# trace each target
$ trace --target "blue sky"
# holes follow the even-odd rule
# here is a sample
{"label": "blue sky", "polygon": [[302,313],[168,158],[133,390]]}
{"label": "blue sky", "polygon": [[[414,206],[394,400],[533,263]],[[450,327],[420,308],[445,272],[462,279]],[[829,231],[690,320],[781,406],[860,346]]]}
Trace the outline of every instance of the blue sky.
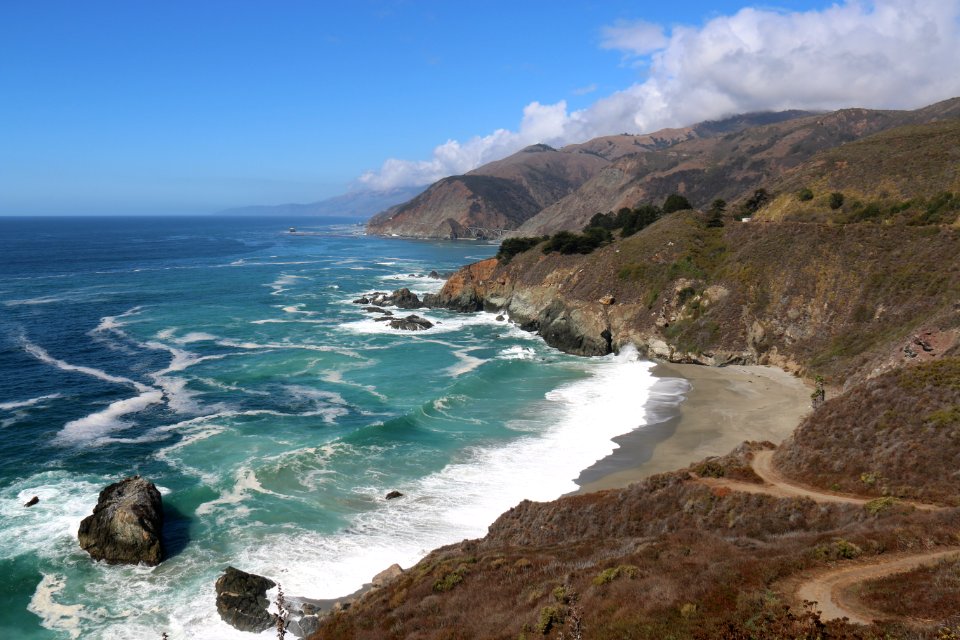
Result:
{"label": "blue sky", "polygon": [[[640,129],[740,107],[793,106],[790,94],[742,98],[751,89],[720,89],[722,101],[704,94],[700,110],[667,104],[654,114],[651,87],[670,97],[660,84],[691,76],[700,65],[710,26],[737,18],[744,24],[808,15],[830,24],[830,7],[865,21],[880,10],[815,1],[784,0],[744,15],[745,2],[510,1],[373,1],[348,3],[283,1],[47,2],[0,3],[0,215],[205,213],[229,206],[318,200],[359,187],[386,187],[427,180],[493,159],[536,137],[559,145],[618,126]],[[828,107],[844,98],[833,90],[812,101]],[[896,95],[869,98],[898,107]],[[616,103],[618,118],[601,116]],[[699,51],[696,66],[689,62],[690,51]]]}

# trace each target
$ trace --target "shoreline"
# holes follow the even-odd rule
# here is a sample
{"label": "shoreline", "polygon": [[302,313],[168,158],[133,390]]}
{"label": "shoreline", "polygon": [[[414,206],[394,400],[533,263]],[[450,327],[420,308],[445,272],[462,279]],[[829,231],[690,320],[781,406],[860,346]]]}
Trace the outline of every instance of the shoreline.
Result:
{"label": "shoreline", "polygon": [[610,455],[582,471],[576,482],[579,487],[574,494],[621,488],[655,474],[681,469],[707,457],[725,455],[745,440],[781,442],[793,432],[810,409],[811,384],[773,366],[741,366],[713,367],[701,365],[657,362],[652,372],[659,379],[644,407],[647,423],[613,439],[620,446]]}

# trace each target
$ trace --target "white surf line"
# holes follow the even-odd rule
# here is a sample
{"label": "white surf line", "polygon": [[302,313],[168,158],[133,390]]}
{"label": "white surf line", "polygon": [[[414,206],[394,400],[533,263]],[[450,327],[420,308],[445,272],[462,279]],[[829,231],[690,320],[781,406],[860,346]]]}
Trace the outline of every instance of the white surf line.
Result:
{"label": "white surf line", "polygon": [[27,408],[48,400],[56,399],[63,396],[59,393],[54,393],[25,400],[0,403],[0,410],[11,411],[22,408]]}
{"label": "white surf line", "polygon": [[98,333],[110,331],[117,333],[125,337],[128,335],[119,328],[125,325],[117,320],[137,315],[142,311],[142,306],[138,305],[120,314],[112,316],[106,316],[102,317],[98,326],[89,332],[88,335],[94,335]]}
{"label": "white surf line", "polygon": [[39,360],[62,370],[80,373],[112,383],[131,386],[139,392],[144,393],[155,389],[128,378],[111,374],[96,368],[79,365],[74,365],[54,357],[49,354],[46,350],[22,337],[22,345],[25,350]]}
{"label": "white surf line", "polygon": [[62,446],[80,444],[101,438],[111,432],[126,428],[130,425],[119,419],[129,414],[139,412],[154,404],[159,404],[165,400],[165,391],[128,378],[111,374],[96,368],[72,364],[54,357],[41,347],[22,337],[22,344],[24,349],[39,360],[65,371],[81,373],[108,382],[131,386],[138,392],[137,396],[112,402],[106,408],[78,419],[67,422],[54,439],[54,443]]}

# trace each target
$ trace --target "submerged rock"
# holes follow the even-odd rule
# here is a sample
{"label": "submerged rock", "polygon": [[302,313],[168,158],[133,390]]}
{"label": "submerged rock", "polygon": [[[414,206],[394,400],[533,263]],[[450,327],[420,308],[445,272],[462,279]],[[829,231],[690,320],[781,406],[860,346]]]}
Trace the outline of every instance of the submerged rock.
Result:
{"label": "submerged rock", "polygon": [[392,328],[410,331],[416,331],[428,329],[433,327],[433,323],[426,319],[415,315],[411,315],[404,318],[390,318],[390,325]]}
{"label": "submerged rock", "polygon": [[398,498],[403,496],[402,492],[395,490],[391,490],[393,491],[388,492],[385,497],[386,500],[390,500]]}
{"label": "submerged rock", "polygon": [[267,590],[277,586],[275,582],[265,577],[245,572],[228,566],[223,575],[218,578],[215,584],[217,611],[223,620],[238,630],[259,633],[275,625],[276,616],[268,611],[269,601],[266,596]]}
{"label": "submerged rock", "polygon": [[24,504],[25,507],[30,507],[35,505],[39,503],[39,497],[34,495],[31,499]]}
{"label": "submerged rock", "polygon": [[78,532],[79,545],[96,560],[103,560],[110,564],[137,564],[158,565],[164,557],[161,536],[163,522],[162,499],[154,484],[139,476],[133,476],[111,485],[102,490],[93,513],[81,522]]}

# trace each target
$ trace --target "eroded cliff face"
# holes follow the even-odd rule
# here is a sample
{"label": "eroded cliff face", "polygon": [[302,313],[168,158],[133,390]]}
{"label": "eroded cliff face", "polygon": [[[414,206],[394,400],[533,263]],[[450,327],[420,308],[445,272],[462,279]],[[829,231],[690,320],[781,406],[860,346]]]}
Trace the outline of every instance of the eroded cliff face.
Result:
{"label": "eroded cliff face", "polygon": [[773,223],[761,224],[733,223],[722,229],[707,229],[700,215],[687,211],[666,218],[638,234],[586,255],[543,254],[539,247],[518,255],[506,264],[491,259],[468,266],[451,277],[431,304],[464,311],[482,309],[507,313],[520,327],[540,333],[549,344],[575,355],[603,355],[631,343],[657,359],[720,366],[727,364],[769,364],[802,374],[830,376],[832,385],[845,385],[901,365],[932,360],[957,351],[960,338],[960,275],[953,265],[960,248],[957,231],[950,228],[904,228],[893,231],[874,224],[843,227]]}

